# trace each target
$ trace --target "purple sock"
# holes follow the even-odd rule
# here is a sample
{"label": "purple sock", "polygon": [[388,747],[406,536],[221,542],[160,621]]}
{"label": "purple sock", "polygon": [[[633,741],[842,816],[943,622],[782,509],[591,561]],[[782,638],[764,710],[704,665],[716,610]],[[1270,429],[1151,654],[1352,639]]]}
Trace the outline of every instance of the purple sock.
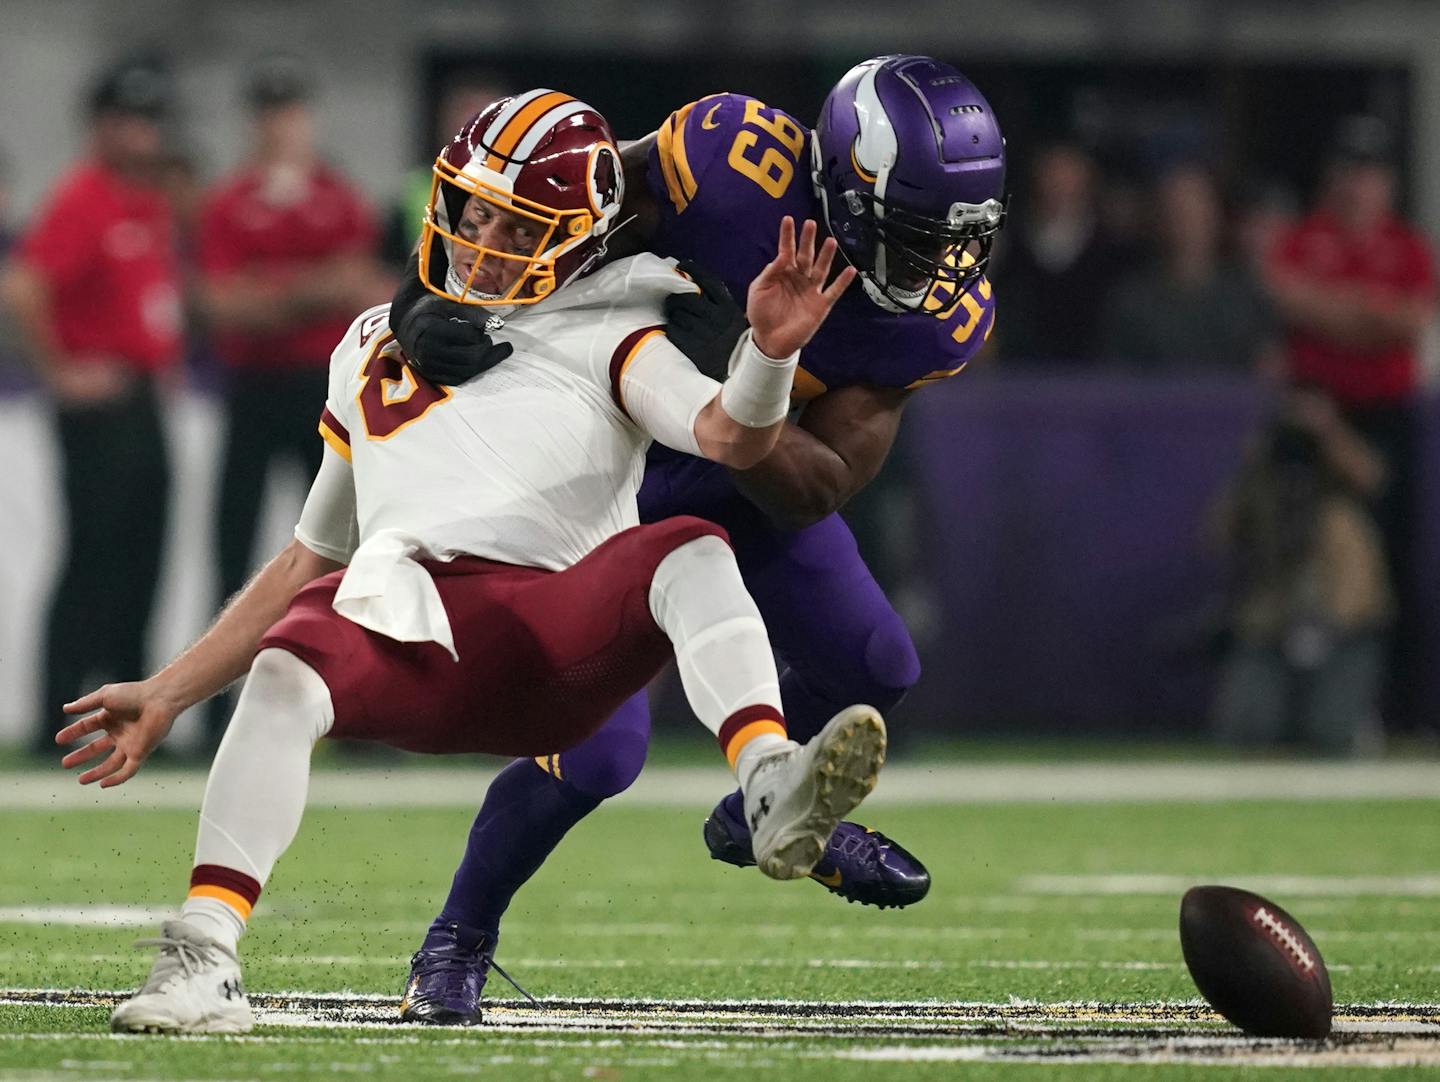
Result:
{"label": "purple sock", "polygon": [[499,922],[516,891],[530,879],[568,831],[600,804],[600,800],[550,776],[531,759],[516,759],[493,780],[469,834],[465,854],[453,880],[446,902],[431,928],[438,929],[451,922],[498,936]]}

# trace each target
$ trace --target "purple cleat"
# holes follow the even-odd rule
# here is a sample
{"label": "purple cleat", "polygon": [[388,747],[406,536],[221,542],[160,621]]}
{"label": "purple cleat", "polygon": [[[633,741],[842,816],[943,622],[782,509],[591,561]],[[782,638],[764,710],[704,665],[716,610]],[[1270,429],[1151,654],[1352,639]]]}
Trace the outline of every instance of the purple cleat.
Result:
{"label": "purple cleat", "polygon": [[420,950],[412,956],[411,971],[400,1006],[401,1020],[436,1025],[462,1026],[479,1024],[482,1019],[480,1000],[490,969],[494,968],[532,1003],[537,1002],[494,962],[496,936],[452,922],[437,922],[432,925]]}
{"label": "purple cleat", "polygon": [[[886,836],[849,821],[839,823],[820,861],[809,876],[843,899],[880,908],[905,907],[922,900],[928,892],[932,878],[923,864],[904,848]],[[712,858],[743,868],[755,865],[750,838],[743,816],[742,795],[737,791],[720,800],[704,824],[703,836]]]}

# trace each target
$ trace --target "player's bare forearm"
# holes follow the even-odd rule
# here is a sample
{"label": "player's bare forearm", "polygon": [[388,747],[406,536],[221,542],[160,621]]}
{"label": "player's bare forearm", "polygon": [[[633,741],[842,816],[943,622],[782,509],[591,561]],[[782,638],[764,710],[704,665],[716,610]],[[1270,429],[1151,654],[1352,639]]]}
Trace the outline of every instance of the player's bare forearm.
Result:
{"label": "player's bare forearm", "polygon": [[744,470],[753,467],[770,454],[786,425],[783,419],[766,427],[749,427],[733,419],[726,411],[718,394],[702,409],[695,422],[694,433],[701,452],[707,459],[734,469]]}
{"label": "player's bare forearm", "polygon": [[210,697],[245,674],[263,635],[285,612],[294,596],[309,582],[344,566],[313,552],[294,539],[227,604],[212,626],[192,645],[149,680],[156,692],[181,710]]}
{"label": "player's bare forearm", "polygon": [[746,313],[751,329],[742,337],[721,393],[709,402],[697,418],[693,431],[702,453],[712,460],[739,470],[752,468],[773,450],[788,411],[797,358],[855,276],[853,267],[845,267],[826,285],[837,247],[832,237],[820,243],[815,221],[807,221],[797,230],[793,218],[786,216],[781,221],[776,256],[749,285]]}
{"label": "player's bare forearm", "polygon": [[244,673],[263,635],[303,585],[339,565],[304,548],[297,540],[275,557],[227,607],[211,628],[197,642],[158,673],[144,681],[105,685],[64,706],[66,714],[81,716],[56,734],[56,743],[75,747],[61,761],[65,769],[89,766],[77,779],[82,785],[97,782],[104,788],[122,784],[134,775],[170,731],[177,716],[187,707],[210,696]]}
{"label": "player's bare forearm", "polygon": [[751,469],[731,471],[738,489],[780,527],[788,529],[802,529],[841,509],[877,475],[891,450],[910,391],[854,386],[827,392],[809,404],[797,425],[787,425],[781,433],[772,452]]}

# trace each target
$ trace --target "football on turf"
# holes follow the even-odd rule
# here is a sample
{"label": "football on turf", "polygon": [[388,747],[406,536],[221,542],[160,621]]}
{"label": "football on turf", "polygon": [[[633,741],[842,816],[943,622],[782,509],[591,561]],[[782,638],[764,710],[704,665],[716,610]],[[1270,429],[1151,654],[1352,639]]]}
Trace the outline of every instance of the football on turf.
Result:
{"label": "football on turf", "polygon": [[1305,930],[1284,910],[1264,898],[1244,890],[1216,885],[1193,887],[1183,897],[1180,916],[1180,938],[1185,961],[1199,991],[1218,1013],[1244,1030],[1256,1036],[1320,1039],[1330,1033],[1333,1004],[1329,975],[1319,951]]}

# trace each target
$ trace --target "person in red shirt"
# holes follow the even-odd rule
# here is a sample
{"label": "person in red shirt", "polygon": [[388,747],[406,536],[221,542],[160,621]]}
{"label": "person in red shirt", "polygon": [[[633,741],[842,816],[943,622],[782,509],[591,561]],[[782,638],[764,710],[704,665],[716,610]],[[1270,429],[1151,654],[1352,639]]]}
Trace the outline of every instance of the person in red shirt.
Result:
{"label": "person in red shirt", "polygon": [[[213,187],[201,208],[197,252],[202,276],[201,305],[226,372],[224,403],[227,424],[216,525],[218,576],[222,601],[240,590],[250,572],[256,528],[270,467],[277,460],[290,459],[309,477],[318,469],[323,444],[314,439],[315,418],[325,396],[329,354],[357,311],[388,299],[394,284],[380,273],[375,257],[379,229],[370,209],[344,176],[320,159],[315,144],[310,85],[300,65],[280,56],[259,64],[247,90],[255,140],[249,161]],[[213,701],[207,716],[208,737],[217,742],[230,711],[226,696]]]}
{"label": "person in red shirt", "polygon": [[[1425,236],[1398,217],[1395,208],[1396,175],[1391,160],[1391,136],[1383,122],[1371,117],[1350,117],[1337,128],[1335,153],[1316,209],[1278,239],[1268,272],[1270,291],[1287,330],[1285,361],[1289,382],[1325,392],[1380,455],[1390,479],[1375,508],[1400,602],[1389,673],[1396,692],[1417,682],[1408,679],[1415,664],[1415,595],[1411,575],[1419,447],[1417,402],[1420,388],[1419,340],[1434,311],[1436,283],[1432,254]],[[1411,707],[1394,694],[1392,710],[1403,722]]]}
{"label": "person in red shirt", "polygon": [[61,178],[15,247],[0,282],[0,296],[20,331],[29,360],[54,401],[68,547],[49,612],[36,751],[51,753],[61,707],[101,671],[123,680],[144,674],[143,649],[155,595],[165,535],[170,475],[159,400],[159,385],[181,356],[180,297],[171,208],[155,183],[172,89],[162,66],[148,61],[126,63],[100,77],[89,98],[90,153]]}

